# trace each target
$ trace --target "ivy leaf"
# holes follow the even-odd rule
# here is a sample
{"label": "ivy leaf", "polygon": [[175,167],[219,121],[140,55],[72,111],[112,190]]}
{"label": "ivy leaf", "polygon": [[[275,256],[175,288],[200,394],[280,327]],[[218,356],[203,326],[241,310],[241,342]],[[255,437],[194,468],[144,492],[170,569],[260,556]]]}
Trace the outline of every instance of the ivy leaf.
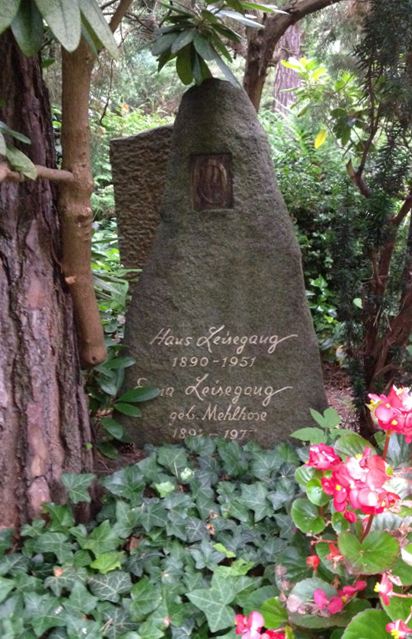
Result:
{"label": "ivy leaf", "polygon": [[75,504],[82,502],[91,503],[91,498],[88,489],[91,485],[95,477],[93,474],[85,473],[81,474],[71,473],[63,473],[61,479],[61,480],[67,491],[70,501]]}
{"label": "ivy leaf", "polygon": [[360,541],[353,533],[347,532],[343,532],[338,538],[338,545],[341,552],[345,558],[351,565],[352,569],[355,574],[361,574],[370,575],[383,572],[391,568],[398,556],[399,552],[399,542],[387,532],[378,530],[370,532],[364,540]]}
{"label": "ivy leaf", "polygon": [[15,586],[15,580],[11,579],[0,577],[0,603],[4,601],[8,594],[12,591]]}
{"label": "ivy leaf", "polygon": [[146,502],[143,506],[141,517],[141,524],[148,534],[153,528],[164,528],[166,525],[167,516],[167,512],[163,505],[159,503],[154,502]]}
{"label": "ivy leaf", "polygon": [[265,486],[261,483],[254,484],[241,484],[241,502],[255,513],[255,522],[259,521],[272,512],[270,505],[266,498],[267,498],[268,492]]}
{"label": "ivy leaf", "polygon": [[66,50],[70,52],[75,50],[79,45],[81,33],[81,24],[79,3],[78,0],[35,0],[37,7],[53,33],[57,39]]}
{"label": "ivy leaf", "polygon": [[386,624],[390,622],[390,618],[382,611],[378,610],[366,610],[356,615],[350,622],[342,635],[342,639],[388,639],[388,634],[386,631]]}
{"label": "ivy leaf", "polygon": [[99,554],[96,559],[89,566],[103,574],[106,574],[116,569],[116,568],[120,568],[125,558],[125,553],[121,551],[113,551]]}
{"label": "ivy leaf", "polygon": [[138,621],[143,620],[145,616],[149,614],[159,606],[162,599],[162,597],[159,585],[152,584],[147,577],[143,577],[138,583],[134,584],[131,593],[132,602],[131,606],[131,610],[133,613],[133,617]]}
{"label": "ivy leaf", "polygon": [[2,528],[4,529],[0,529],[0,555],[1,555],[6,551],[10,549],[13,543],[13,538],[14,530],[11,528]]}
{"label": "ivy leaf", "polygon": [[65,532],[70,528],[75,525],[73,515],[69,507],[65,505],[60,505],[52,503],[48,503],[43,505],[43,510],[49,515],[51,519],[49,527],[52,532]]}
{"label": "ivy leaf", "polygon": [[232,602],[236,593],[233,589],[230,580],[221,580],[214,587],[207,589],[199,589],[188,593],[187,596],[192,603],[198,608],[203,611],[206,616],[210,630],[214,632],[224,629],[233,625],[234,611],[228,604]]}
{"label": "ivy leaf", "polygon": [[95,609],[98,599],[92,595],[82,583],[78,581],[76,581],[69,597],[64,604],[66,609],[73,615],[79,616],[90,613]]}
{"label": "ivy leaf", "polygon": [[123,571],[115,571],[105,575],[97,575],[89,578],[88,584],[92,593],[101,600],[116,603],[120,601],[120,595],[129,593],[132,587],[132,583],[129,574]]}
{"label": "ivy leaf", "polygon": [[163,446],[158,449],[158,463],[163,466],[170,470],[175,476],[179,478],[179,472],[183,470],[189,466],[189,464],[185,450],[181,447],[173,446]]}
{"label": "ivy leaf", "polygon": [[10,25],[17,13],[20,5],[20,0],[6,0],[0,3],[0,34],[7,29]]}
{"label": "ivy leaf", "polygon": [[104,520],[100,525],[93,529],[91,533],[86,537],[78,536],[78,542],[82,549],[91,550],[98,558],[99,554],[109,552],[114,550],[123,542],[119,538],[114,528],[108,520]]}
{"label": "ivy leaf", "polygon": [[118,46],[111,30],[96,0],[79,0],[80,8],[82,14],[95,35],[103,47],[110,53],[113,58],[117,59],[119,55]]}
{"label": "ivy leaf", "polygon": [[39,553],[54,553],[60,563],[71,561],[73,544],[70,543],[66,534],[59,532],[52,532],[48,531],[38,537],[33,544],[33,549]]}
{"label": "ivy leaf", "polygon": [[35,180],[37,176],[37,170],[34,164],[29,157],[19,150],[10,144],[6,149],[6,157],[12,168],[26,177],[30,179]]}
{"label": "ivy leaf", "polygon": [[40,595],[34,592],[24,594],[25,612],[25,616],[29,619],[37,638],[43,636],[46,631],[52,628],[65,626],[66,622],[64,618],[64,610],[60,603],[59,599],[48,594],[44,595]]}

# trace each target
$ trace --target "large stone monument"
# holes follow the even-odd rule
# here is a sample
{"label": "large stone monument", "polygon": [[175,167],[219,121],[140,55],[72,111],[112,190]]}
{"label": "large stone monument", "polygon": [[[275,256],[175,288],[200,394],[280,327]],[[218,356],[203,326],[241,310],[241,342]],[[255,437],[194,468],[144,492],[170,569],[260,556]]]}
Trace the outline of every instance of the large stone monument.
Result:
{"label": "large stone monument", "polygon": [[317,342],[305,297],[300,253],[289,216],[276,185],[266,137],[257,120],[253,107],[244,91],[219,80],[209,80],[185,93],[174,127],[160,222],[147,263],[134,289],[126,320],[126,343],[137,364],[127,370],[127,386],[150,385],[160,388],[160,396],[143,406],[143,417],[127,420],[131,437],[139,444],[178,441],[188,436],[212,435],[242,441],[252,439],[267,446],[287,437],[290,431],[311,423],[309,408],[322,409],[326,406]]}
{"label": "large stone monument", "polygon": [[160,208],[163,194],[173,126],[162,126],[130,137],[113,139],[110,146],[110,153],[115,194],[120,249],[123,266],[131,269],[142,268],[150,252],[154,235],[160,220]]}

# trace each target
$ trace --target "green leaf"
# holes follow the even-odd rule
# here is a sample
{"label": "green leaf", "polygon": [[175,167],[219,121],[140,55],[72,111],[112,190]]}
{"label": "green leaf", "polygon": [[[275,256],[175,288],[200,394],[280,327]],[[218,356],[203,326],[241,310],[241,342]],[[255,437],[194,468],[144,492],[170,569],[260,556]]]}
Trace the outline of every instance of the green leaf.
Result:
{"label": "green leaf", "polygon": [[64,532],[66,531],[75,524],[73,516],[71,511],[69,507],[65,505],[60,505],[52,503],[48,503],[43,506],[44,511],[49,515],[51,519],[50,526],[50,530],[60,532]]}
{"label": "green leaf", "polygon": [[31,140],[26,136],[19,132],[14,130],[7,126],[4,122],[0,121],[0,132],[3,132],[4,135],[9,135],[22,142],[26,144],[31,144]]}
{"label": "green leaf", "polygon": [[16,15],[20,4],[20,0],[0,0],[0,33],[1,33],[8,28]]}
{"label": "green leaf", "polygon": [[68,542],[68,538],[66,534],[59,532],[50,532],[48,531],[39,536],[35,541],[33,545],[34,550],[39,553],[54,553],[60,563],[64,563],[70,561],[72,554],[72,544]]}
{"label": "green leaf", "polygon": [[167,52],[171,47],[175,40],[179,35],[177,31],[163,35],[156,39],[152,47],[151,53],[155,56],[159,56]]}
{"label": "green leaf", "polygon": [[390,618],[382,611],[378,610],[366,610],[356,615],[348,625],[343,634],[342,639],[388,639],[388,634],[386,631],[386,624],[390,622]]}
{"label": "green leaf", "polygon": [[136,362],[134,358],[129,356],[125,356],[123,357],[115,357],[104,363],[103,367],[110,370],[114,370],[127,368],[135,364]]}
{"label": "green leaf", "polygon": [[317,534],[323,531],[326,525],[326,523],[320,515],[319,509],[307,499],[301,498],[297,498],[293,503],[291,511],[292,520],[301,531],[305,533]]}
{"label": "green leaf", "polygon": [[192,45],[188,45],[181,50],[178,54],[176,58],[176,70],[179,77],[183,84],[188,85],[193,81],[192,60]]}
{"label": "green leaf", "polygon": [[306,465],[299,467],[295,472],[295,479],[299,485],[305,488],[307,483],[312,479],[313,479],[316,473],[316,469]]}
{"label": "green leaf", "polygon": [[81,33],[81,24],[79,3],[78,0],[35,0],[37,7],[53,33],[57,39],[66,50],[70,52],[75,50],[79,45]]}
{"label": "green leaf", "polygon": [[241,484],[241,501],[245,506],[254,512],[255,516],[255,523],[261,520],[266,516],[270,516],[272,509],[267,499],[268,491],[261,482],[253,484]]}
{"label": "green leaf", "polygon": [[355,456],[358,454],[362,454],[365,448],[370,448],[373,454],[375,454],[375,451],[370,442],[365,439],[356,433],[347,433],[343,435],[335,442],[334,447],[336,451],[343,459],[347,456]]}
{"label": "green leaf", "polygon": [[352,569],[355,574],[363,574],[370,575],[382,572],[391,568],[397,559],[399,552],[399,542],[387,532],[378,530],[370,532],[364,540],[360,541],[353,533],[347,532],[343,532],[338,538],[339,549],[345,558],[350,564]]}
{"label": "green leaf", "polygon": [[103,426],[105,431],[113,437],[118,440],[122,441],[124,437],[124,429],[122,425],[118,422],[112,418],[106,417],[100,419],[100,421]]}
{"label": "green leaf", "polygon": [[128,416],[134,417],[138,417],[142,414],[140,409],[134,405],[120,402],[116,402],[113,406],[114,410]]}
{"label": "green leaf", "polygon": [[219,11],[219,15],[222,15],[239,22],[245,26],[258,29],[262,29],[262,24],[246,16],[239,12],[226,9]]}
{"label": "green leaf", "polygon": [[312,444],[316,444],[321,443],[325,441],[325,435],[324,431],[319,428],[313,427],[305,427],[307,428],[302,428],[295,431],[290,435],[298,440],[307,441]]}
{"label": "green leaf", "polygon": [[264,602],[260,607],[259,612],[263,615],[265,622],[265,626],[268,628],[277,628],[284,625],[288,620],[288,614],[284,606],[280,601],[278,597],[272,597]]}
{"label": "green leaf", "polygon": [[119,402],[134,403],[138,403],[148,401],[158,397],[160,393],[160,389],[144,386],[131,389],[122,394],[118,399]]}
{"label": "green leaf", "polygon": [[87,589],[80,581],[76,581],[73,587],[69,598],[65,602],[65,608],[72,614],[79,616],[90,613],[95,609],[98,599],[92,595],[90,593]]}
{"label": "green leaf", "polygon": [[6,154],[6,142],[4,137],[2,133],[0,131],[0,155],[5,156]]}
{"label": "green leaf", "polygon": [[82,502],[90,503],[91,499],[88,490],[95,478],[94,474],[89,474],[85,473],[81,474],[71,473],[63,473],[61,479],[61,480],[67,491],[70,501],[75,504]]}
{"label": "green leaf", "polygon": [[129,593],[132,588],[132,583],[129,574],[123,571],[115,571],[105,575],[97,575],[89,578],[88,584],[92,593],[101,600],[115,603],[119,602],[121,595]]}
{"label": "green leaf", "polygon": [[88,536],[78,536],[78,542],[82,549],[91,550],[98,558],[99,554],[109,552],[116,549],[122,542],[118,537],[114,528],[108,520],[104,520],[101,524],[93,529]]}
{"label": "green leaf", "polygon": [[193,41],[197,29],[192,28],[181,32],[174,41],[171,47],[171,54],[175,54]]}
{"label": "green leaf", "polygon": [[88,25],[104,48],[110,53],[113,58],[118,58],[119,54],[118,46],[111,30],[96,0],[79,0],[80,8],[82,14],[87,21]]}
{"label": "green leaf", "polygon": [[306,485],[306,493],[309,501],[317,506],[322,506],[326,505],[329,501],[330,497],[324,493],[320,479],[316,478],[312,478]]}
{"label": "green leaf", "polygon": [[97,445],[98,450],[100,451],[102,455],[110,459],[117,459],[119,456],[119,451],[116,447],[112,442],[107,441],[105,442],[99,442]]}
{"label": "green leaf", "polygon": [[234,613],[233,609],[228,605],[232,602],[236,594],[231,579],[227,578],[219,581],[215,586],[208,589],[200,589],[187,593],[187,596],[194,606],[203,611],[206,616],[210,630],[214,632],[227,628],[233,625]]}
{"label": "green leaf", "polygon": [[133,585],[131,592],[132,603],[131,607],[134,616],[138,621],[143,619],[147,615],[157,608],[161,602],[162,598],[160,588],[158,584],[152,584],[148,578],[149,577],[143,577],[137,583]]}
{"label": "green leaf", "polygon": [[197,32],[194,38],[194,45],[197,52],[203,60],[214,60],[217,54],[216,52],[207,39],[203,37]]}
{"label": "green leaf", "polygon": [[389,598],[389,605],[385,605],[380,598],[380,602],[383,608],[392,621],[396,621],[398,619],[406,619],[411,611],[411,598],[402,598],[394,596]]}
{"label": "green leaf", "polygon": [[32,0],[22,0],[20,8],[11,25],[12,32],[20,48],[26,56],[31,57],[38,53],[43,43],[43,22],[42,17],[36,6]]}
{"label": "green leaf", "polygon": [[98,571],[103,574],[106,574],[118,568],[120,568],[125,558],[125,553],[121,551],[116,552],[110,552],[102,553],[97,556],[96,560],[91,563],[90,567]]}
{"label": "green leaf", "polygon": [[6,150],[6,157],[12,168],[26,177],[30,179],[35,180],[37,176],[37,170],[35,166],[31,160],[22,152],[13,146],[9,145]]}
{"label": "green leaf", "polygon": [[15,587],[15,583],[14,579],[11,579],[0,577],[0,603],[4,601],[8,595],[13,589]]}

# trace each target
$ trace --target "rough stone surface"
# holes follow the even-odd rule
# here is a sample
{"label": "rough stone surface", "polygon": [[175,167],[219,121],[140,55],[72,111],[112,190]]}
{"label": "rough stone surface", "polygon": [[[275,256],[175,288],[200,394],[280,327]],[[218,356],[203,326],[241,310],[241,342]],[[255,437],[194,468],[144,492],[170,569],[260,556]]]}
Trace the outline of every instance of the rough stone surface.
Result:
{"label": "rough stone surface", "polygon": [[[185,93],[175,124],[160,223],[147,264],[135,287],[126,320],[126,343],[138,363],[127,370],[127,386],[152,385],[161,389],[160,397],[143,405],[143,417],[127,421],[131,435],[138,445],[182,440],[189,435],[201,436],[206,434],[244,441],[252,439],[267,447],[286,437],[292,430],[311,423],[309,408],[323,409],[326,405],[317,344],[305,296],[300,253],[286,208],[276,185],[266,137],[258,122],[252,105],[244,92],[218,80],[210,80]],[[226,208],[211,208],[214,201],[225,203]]]}
{"label": "rough stone surface", "polygon": [[119,233],[119,246],[123,265],[127,268],[142,268],[146,260],[152,244],[155,232],[160,220],[160,207],[164,191],[165,177],[173,127],[169,126],[164,126],[133,136],[111,140],[110,151]]}

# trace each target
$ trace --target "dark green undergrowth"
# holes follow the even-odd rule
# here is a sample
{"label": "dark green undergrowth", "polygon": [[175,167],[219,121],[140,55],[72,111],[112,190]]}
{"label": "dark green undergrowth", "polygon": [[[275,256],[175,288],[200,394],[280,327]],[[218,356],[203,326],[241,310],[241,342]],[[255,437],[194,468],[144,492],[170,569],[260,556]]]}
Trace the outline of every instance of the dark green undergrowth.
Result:
{"label": "dark green undergrowth", "polygon": [[[65,505],[50,504],[45,507],[45,517],[23,527],[18,538],[9,530],[0,531],[0,638],[5,639],[103,639],[137,639],[234,637],[233,618],[238,610],[250,611],[278,593],[277,579],[309,577],[305,570],[306,540],[294,527],[288,513],[291,502],[299,490],[294,479],[295,469],[301,463],[296,450],[284,442],[272,451],[263,450],[252,442],[241,447],[234,442],[194,438],[184,446],[165,446],[148,449],[146,458],[96,482],[93,475],[63,475],[68,501]],[[93,521],[86,525],[75,520],[80,503],[90,501],[89,488],[96,483],[103,491],[101,508]]]}

